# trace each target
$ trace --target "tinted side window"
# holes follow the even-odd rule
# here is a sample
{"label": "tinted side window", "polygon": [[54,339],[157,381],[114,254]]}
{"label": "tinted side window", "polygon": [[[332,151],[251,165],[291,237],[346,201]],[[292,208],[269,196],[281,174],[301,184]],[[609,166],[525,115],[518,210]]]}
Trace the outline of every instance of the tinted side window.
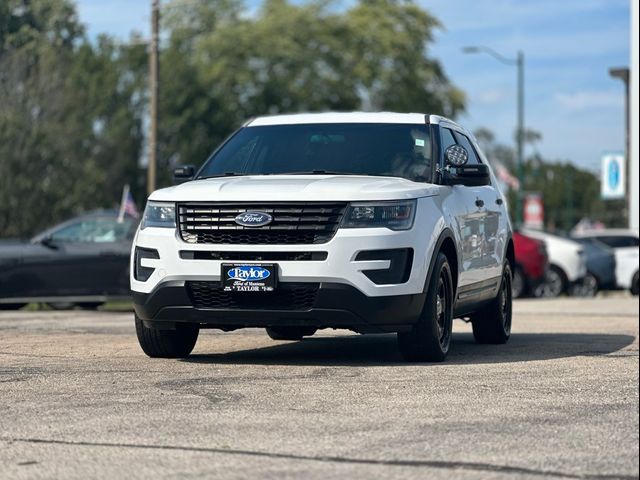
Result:
{"label": "tinted side window", "polygon": [[627,236],[602,236],[597,239],[612,248],[637,247],[640,245],[640,242],[638,238]]}
{"label": "tinted side window", "polygon": [[117,219],[105,218],[92,218],[90,219],[84,219],[61,228],[54,232],[51,237],[54,241],[74,243],[108,243],[125,240],[132,228],[132,220],[126,219],[120,224]]}
{"label": "tinted side window", "polygon": [[464,135],[457,132],[453,132],[458,144],[462,146],[467,150],[469,158],[467,163],[471,165],[481,163],[471,143],[468,138]]}
{"label": "tinted side window", "polygon": [[454,145],[457,143],[453,135],[453,133],[450,129],[446,128],[441,128],[441,144],[443,154],[444,152],[449,146]]}

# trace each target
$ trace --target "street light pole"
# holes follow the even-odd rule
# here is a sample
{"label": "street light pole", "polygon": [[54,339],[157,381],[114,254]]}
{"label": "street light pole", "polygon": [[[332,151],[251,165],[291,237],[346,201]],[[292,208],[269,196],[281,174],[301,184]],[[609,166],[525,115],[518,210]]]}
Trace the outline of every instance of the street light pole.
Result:
{"label": "street light pole", "polygon": [[524,73],[524,52],[518,51],[515,59],[505,57],[494,50],[484,46],[469,46],[462,49],[463,53],[476,53],[485,52],[504,64],[515,66],[517,67],[517,109],[516,134],[517,174],[519,184],[519,188],[516,194],[516,202],[515,221],[516,225],[521,225],[523,218],[523,197],[522,193],[524,188],[524,127],[524,102],[525,96]]}
{"label": "street light pole", "polygon": [[524,55],[522,51],[518,51],[517,58],[517,129],[516,133],[517,137],[517,174],[519,185],[516,197],[516,209],[515,222],[517,226],[521,226],[523,219],[523,200],[524,178]]}
{"label": "street light pole", "polygon": [[158,44],[159,28],[159,0],[152,0],[151,5],[151,41],[149,47],[149,79],[150,101],[150,113],[148,153],[147,178],[147,191],[150,195],[156,188],[157,152],[157,131],[159,76],[159,48]]}

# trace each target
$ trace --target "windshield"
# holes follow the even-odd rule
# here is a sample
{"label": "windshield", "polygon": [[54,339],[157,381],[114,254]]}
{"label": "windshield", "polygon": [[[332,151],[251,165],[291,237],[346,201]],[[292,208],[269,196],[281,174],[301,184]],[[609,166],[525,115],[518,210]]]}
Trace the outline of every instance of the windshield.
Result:
{"label": "windshield", "polygon": [[198,178],[228,175],[263,174],[304,174],[339,174],[375,175],[401,177],[416,181],[432,181],[432,166],[431,145],[428,125],[407,124],[304,124],[250,127],[243,128],[209,159],[199,173]]}

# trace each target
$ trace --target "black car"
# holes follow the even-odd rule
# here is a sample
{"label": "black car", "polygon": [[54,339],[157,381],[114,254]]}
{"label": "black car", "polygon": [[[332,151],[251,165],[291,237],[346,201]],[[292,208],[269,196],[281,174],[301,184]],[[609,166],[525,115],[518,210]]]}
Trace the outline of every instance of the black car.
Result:
{"label": "black car", "polygon": [[0,240],[0,309],[17,309],[31,302],[42,302],[58,306],[75,304],[87,308],[95,308],[108,300],[129,298],[129,258],[132,241],[137,227],[137,220],[128,216],[119,219],[117,211],[97,211],[70,220],[47,230],[28,241],[10,240]]}

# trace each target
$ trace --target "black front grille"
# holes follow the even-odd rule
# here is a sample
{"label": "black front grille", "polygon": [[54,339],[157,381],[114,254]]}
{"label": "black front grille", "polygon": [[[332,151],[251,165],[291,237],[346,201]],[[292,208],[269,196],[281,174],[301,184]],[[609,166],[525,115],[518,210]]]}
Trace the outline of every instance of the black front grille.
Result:
{"label": "black front grille", "polygon": [[[300,202],[296,203],[186,203],[178,204],[178,221],[180,236],[186,243],[217,244],[318,244],[328,242],[334,235],[341,221],[346,206],[345,202]],[[267,225],[259,227],[247,227],[236,224],[235,216],[247,211],[256,211],[268,213],[273,217],[273,221]]]}
{"label": "black front grille", "polygon": [[203,251],[181,250],[179,253],[181,259],[196,260],[239,261],[323,261],[327,259],[328,253],[321,251],[308,252],[306,251],[277,252],[279,251],[261,252],[235,251]]}
{"label": "black front grille", "polygon": [[225,292],[220,282],[200,281],[191,281],[186,283],[187,292],[195,308],[206,309],[244,309],[306,311],[313,307],[316,299],[319,287],[319,283],[280,283],[274,292]]}

